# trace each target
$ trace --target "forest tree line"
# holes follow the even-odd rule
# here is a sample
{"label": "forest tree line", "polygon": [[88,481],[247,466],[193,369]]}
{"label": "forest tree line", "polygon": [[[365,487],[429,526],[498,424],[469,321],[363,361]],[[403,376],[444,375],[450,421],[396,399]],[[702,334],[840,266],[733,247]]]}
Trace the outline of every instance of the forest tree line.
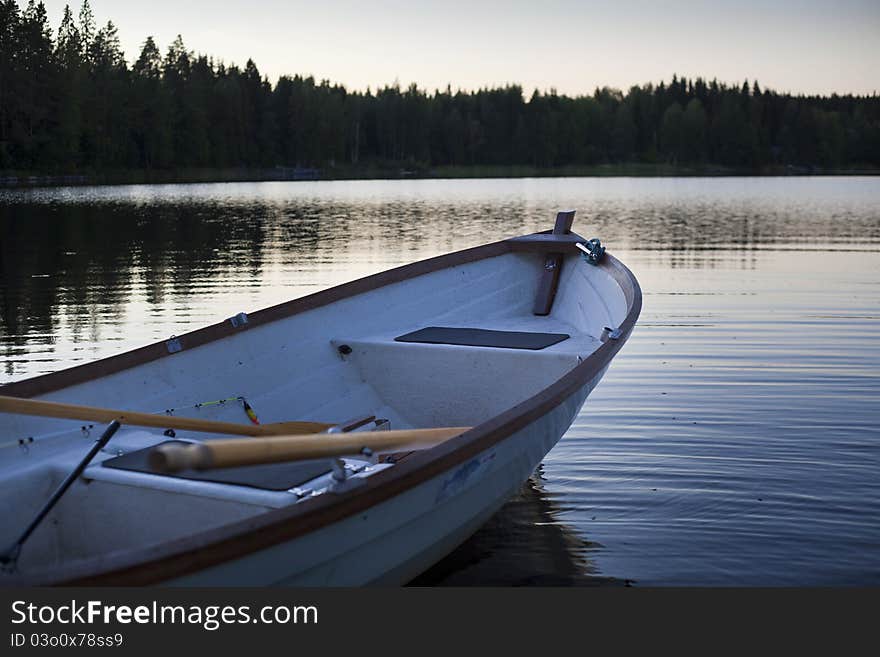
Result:
{"label": "forest tree line", "polygon": [[670,82],[631,87],[626,93],[606,87],[578,98],[535,90],[528,99],[518,85],[469,91],[402,89],[397,84],[371,91],[351,91],[340,85],[301,76],[282,76],[273,86],[250,59],[243,69],[188,50],[180,36],[163,52],[149,36],[134,63],[128,64],[112,21],[98,28],[87,0],[76,17],[68,6],[56,32],[49,27],[44,3],[31,1],[23,8],[14,0],[0,0],[0,169],[57,172],[79,172],[136,169],[165,170],[184,168],[272,167],[524,165],[542,167],[637,162],[691,165],[708,164],[755,170],[770,166],[842,168],[880,166],[880,96],[799,96],[762,89],[757,82],[732,85],[674,76]]}

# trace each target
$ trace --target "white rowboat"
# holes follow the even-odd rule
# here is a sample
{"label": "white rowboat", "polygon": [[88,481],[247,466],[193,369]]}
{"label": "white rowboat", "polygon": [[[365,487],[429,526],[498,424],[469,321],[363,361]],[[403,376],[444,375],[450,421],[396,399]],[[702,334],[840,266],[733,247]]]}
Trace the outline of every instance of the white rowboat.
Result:
{"label": "white rowboat", "polygon": [[[4,502],[0,549],[8,544],[0,585],[41,584],[120,585],[329,585],[402,584],[415,577],[462,543],[515,493],[565,432],[633,329],[641,308],[641,291],[627,267],[570,231],[574,212],[559,213],[554,231],[499,241],[400,267],[106,359],[0,387],[0,493]],[[119,418],[121,428],[96,442],[112,418]],[[57,504],[45,506],[55,490]]]}

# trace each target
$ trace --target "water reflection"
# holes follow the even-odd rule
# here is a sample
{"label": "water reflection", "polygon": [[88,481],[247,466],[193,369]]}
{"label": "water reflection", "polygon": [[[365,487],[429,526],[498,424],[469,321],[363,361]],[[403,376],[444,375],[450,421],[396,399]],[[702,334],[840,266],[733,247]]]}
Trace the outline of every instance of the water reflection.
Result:
{"label": "water reflection", "polygon": [[516,495],[511,498],[485,525],[455,551],[409,584],[413,586],[464,586],[477,584],[483,586],[580,586],[623,585],[627,583],[598,575],[587,554],[600,547],[583,539],[561,520],[565,510],[558,496],[545,490],[542,483],[542,468],[539,468]]}
{"label": "water reflection", "polygon": [[[265,216],[257,209],[241,221],[219,220],[204,208],[187,206],[148,208],[118,204],[108,208],[81,204],[67,206],[20,204],[4,207],[0,253],[0,327],[4,357],[20,354],[19,346],[35,347],[54,344],[58,339],[74,343],[101,341],[109,327],[129,324],[129,306],[155,307],[164,305],[169,297],[182,298],[197,304],[206,302],[201,290],[212,287],[215,280],[245,279],[260,280],[266,249]],[[7,360],[6,374],[16,374],[15,360]]]}

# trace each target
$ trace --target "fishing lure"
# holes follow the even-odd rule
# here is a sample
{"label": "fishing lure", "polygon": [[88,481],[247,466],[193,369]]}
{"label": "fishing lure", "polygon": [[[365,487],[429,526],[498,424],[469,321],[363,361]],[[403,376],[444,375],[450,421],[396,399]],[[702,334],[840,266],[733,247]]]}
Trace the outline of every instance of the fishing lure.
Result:
{"label": "fishing lure", "polygon": [[243,397],[239,397],[242,403],[245,411],[248,417],[252,423],[256,425],[260,425],[260,422],[255,412],[252,408]]}

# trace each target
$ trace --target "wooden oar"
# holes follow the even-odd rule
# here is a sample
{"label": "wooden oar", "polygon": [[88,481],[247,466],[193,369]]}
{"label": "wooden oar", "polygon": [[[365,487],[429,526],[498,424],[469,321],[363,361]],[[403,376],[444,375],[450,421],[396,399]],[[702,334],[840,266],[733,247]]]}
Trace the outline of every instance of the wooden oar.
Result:
{"label": "wooden oar", "polygon": [[276,423],[263,425],[243,424],[120,410],[54,402],[19,398],[0,395],[0,412],[78,420],[83,421],[106,422],[117,421],[123,425],[129,425],[246,436],[260,436],[287,435],[293,433],[318,433],[337,425],[325,423],[298,421]]}
{"label": "wooden oar", "polygon": [[162,445],[151,450],[149,457],[150,466],[158,471],[171,472],[187,469],[209,469],[353,455],[359,455],[367,448],[374,453],[423,449],[433,446],[467,431],[471,427],[449,427],[443,428],[420,429],[334,434],[274,436],[257,441],[240,439],[210,440],[199,443]]}

